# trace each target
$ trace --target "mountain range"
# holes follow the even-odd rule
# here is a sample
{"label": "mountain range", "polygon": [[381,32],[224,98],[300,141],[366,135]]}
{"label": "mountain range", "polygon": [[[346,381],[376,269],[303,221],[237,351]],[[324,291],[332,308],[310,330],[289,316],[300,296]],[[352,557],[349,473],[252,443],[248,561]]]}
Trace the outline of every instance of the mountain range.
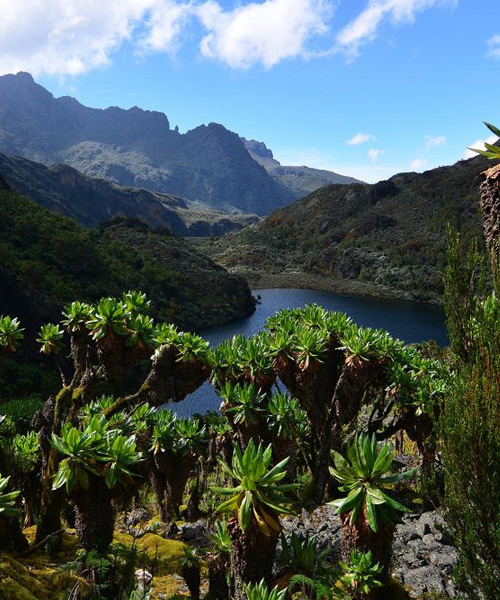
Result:
{"label": "mountain range", "polygon": [[322,187],[335,183],[346,184],[362,182],[354,178],[346,176],[330,171],[317,169],[305,166],[284,166],[274,158],[272,151],[262,142],[241,138],[251,157],[258,163],[263,166],[272,178],[281,184],[294,191],[298,199]]}
{"label": "mountain range", "polygon": [[276,174],[275,164],[269,172],[250,153],[240,137],[219,124],[201,125],[181,135],[177,127],[172,130],[166,114],[134,107],[127,110],[116,107],[97,109],[85,107],[75,99],[67,96],[56,98],[48,91],[36,83],[29,73],[0,76],[0,151],[8,155],[15,155],[50,165],[61,163],[70,165],[86,176],[102,178],[121,186],[145,188],[152,192],[181,197],[187,206],[200,205],[225,212],[264,215],[281,206],[286,205],[309,191],[310,180],[304,189],[295,182],[288,184],[285,177]]}

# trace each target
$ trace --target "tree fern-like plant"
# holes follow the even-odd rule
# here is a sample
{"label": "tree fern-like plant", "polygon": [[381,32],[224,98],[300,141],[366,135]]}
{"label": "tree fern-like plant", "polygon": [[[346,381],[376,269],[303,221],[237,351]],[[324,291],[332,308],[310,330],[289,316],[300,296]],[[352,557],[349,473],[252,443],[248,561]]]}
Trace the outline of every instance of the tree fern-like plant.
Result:
{"label": "tree fern-like plant", "polygon": [[249,600],[285,600],[287,593],[287,589],[279,591],[277,586],[270,590],[268,586],[264,580],[262,580],[258,583],[249,583],[246,590],[247,598]]}
{"label": "tree fern-like plant", "polygon": [[52,435],[51,444],[63,457],[53,481],[53,489],[64,487],[68,495],[75,502],[76,516],[75,528],[81,544],[87,550],[96,549],[100,552],[105,552],[112,540],[115,516],[112,500],[113,496],[111,490],[119,484],[125,486],[132,482],[134,475],[132,469],[141,459],[141,455],[137,452],[134,436],[124,438],[119,431],[106,429],[108,425],[105,417],[93,417],[85,429],[81,431],[69,424],[64,425],[60,436]]}
{"label": "tree fern-like plant", "polygon": [[6,352],[13,352],[17,350],[24,336],[23,330],[25,329],[21,328],[19,320],[15,317],[5,316],[1,315],[0,318],[0,347]]}
{"label": "tree fern-like plant", "polygon": [[57,354],[63,348],[63,337],[64,333],[57,324],[48,323],[41,326],[39,333],[39,337],[35,340],[41,344],[40,352],[49,355]]}
{"label": "tree fern-like plant", "polygon": [[390,475],[393,458],[393,445],[387,442],[378,449],[375,434],[371,437],[361,434],[348,446],[348,459],[333,450],[332,455],[335,466],[330,468],[332,474],[341,484],[340,490],[348,493],[346,497],[330,502],[342,519],[342,547],[344,561],[349,561],[352,550],[372,551],[374,559],[383,566],[382,578],[387,578],[392,546],[392,542],[395,525],[401,521],[400,513],[409,511],[404,505],[386,493],[385,488],[389,485],[407,480],[413,476],[414,470]]}
{"label": "tree fern-like plant", "polygon": [[270,580],[276,546],[281,527],[279,515],[291,513],[290,501],[286,494],[295,488],[295,484],[284,484],[280,483],[286,475],[286,465],[289,459],[284,459],[275,466],[271,468],[272,446],[265,448],[260,444],[256,447],[252,438],[248,444],[244,452],[236,445],[231,466],[219,461],[224,472],[236,483],[235,487],[222,488],[218,486],[213,490],[229,498],[218,507],[218,512],[232,514],[228,524],[228,528],[232,541],[231,570],[235,587],[235,597],[239,600],[244,598],[244,584],[259,581],[263,578]]}

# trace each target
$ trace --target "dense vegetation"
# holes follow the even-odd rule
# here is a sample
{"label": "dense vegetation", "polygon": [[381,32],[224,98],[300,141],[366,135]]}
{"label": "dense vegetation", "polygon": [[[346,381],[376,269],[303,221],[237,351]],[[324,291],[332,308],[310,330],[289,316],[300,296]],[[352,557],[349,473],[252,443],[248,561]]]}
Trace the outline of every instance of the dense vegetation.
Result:
{"label": "dense vegetation", "polygon": [[[403,514],[427,503],[442,508],[459,560],[454,578],[465,599],[498,600],[500,576],[499,381],[500,281],[497,243],[489,234],[499,226],[495,212],[486,214],[489,265],[475,246],[465,255],[458,234],[449,231],[445,295],[451,347],[445,352],[430,344],[407,346],[380,330],[358,327],[347,315],[315,306],[281,311],[267,321],[265,330],[249,338],[236,336],[212,349],[204,339],[151,316],[152,306],[143,292],[131,291],[90,302],[72,300],[55,323],[43,323],[35,337],[41,352],[53,364],[59,377],[59,392],[44,399],[42,407],[15,396],[15,387],[0,400],[0,588],[7,600],[62,598],[140,600],[177,597],[177,590],[161,588],[167,570],[180,572],[192,598],[199,599],[201,579],[208,580],[206,600],[391,600],[409,597],[390,577],[393,537]],[[297,512],[326,503],[333,507],[340,521],[343,555],[334,564],[318,551],[316,539],[294,533],[287,539],[282,535],[284,520]],[[179,401],[209,380],[221,398],[221,413],[180,419],[165,406]],[[0,316],[0,377],[7,381],[10,362],[30,336],[17,316]],[[176,528],[180,520],[196,520],[201,513],[208,519],[210,535],[207,545],[176,545]],[[156,517],[140,528],[130,527],[132,513],[154,504]],[[483,196],[500,203],[497,169],[483,184]],[[415,468],[407,469],[395,464],[393,439]],[[11,247],[22,248],[24,234],[9,230]],[[137,541],[115,530],[124,524]],[[30,577],[30,570],[40,574],[43,583]],[[58,359],[69,353],[70,366]],[[148,236],[142,225],[132,231]],[[276,560],[279,541],[282,569]]]}
{"label": "dense vegetation", "polygon": [[[497,393],[499,310],[496,293],[488,292],[488,277],[478,269],[481,259],[476,251],[464,262],[457,239],[451,235],[447,284],[447,304],[453,354],[436,353],[431,346],[407,347],[383,331],[360,328],[342,313],[329,312],[317,306],[282,311],[267,321],[266,330],[248,339],[238,335],[212,350],[202,338],[150,318],[150,304],[142,292],[130,292],[90,304],[74,301],[65,307],[60,323],[42,325],[37,337],[42,353],[54,359],[68,347],[73,368],[60,370],[62,388],[36,412],[31,422],[14,420],[13,402],[0,403],[0,547],[9,552],[1,566],[9,572],[2,583],[8,598],[22,598],[11,566],[37,552],[64,564],[69,528],[74,527],[82,552],[68,580],[58,580],[56,597],[101,598],[159,598],[162,580],[154,558],[144,550],[140,574],[133,578],[138,556],[133,546],[117,551],[115,526],[123,511],[155,502],[158,520],[154,530],[172,537],[178,519],[195,519],[203,513],[212,524],[211,548],[203,551],[187,545],[171,567],[181,572],[193,598],[200,598],[200,570],[208,570],[208,598],[241,600],[273,598],[362,600],[403,597],[389,577],[394,527],[415,502],[442,503],[461,560],[455,577],[468,599],[479,591],[486,600],[498,598],[499,492],[496,464],[499,450]],[[282,550],[288,558],[286,579],[277,579],[273,568],[283,517],[329,499],[342,521],[342,559],[336,566],[326,563],[311,539],[294,536]],[[221,414],[179,419],[162,405],[180,401],[209,378],[221,397]],[[25,339],[21,322],[5,315],[0,320],[0,343],[5,358],[16,353]],[[390,437],[412,445],[417,470],[393,471],[394,448]],[[20,515],[25,525],[36,525],[22,533]],[[445,472],[436,458],[442,452]]]}
{"label": "dense vegetation", "polygon": [[[55,556],[63,543],[64,519],[74,526],[85,555],[84,576],[96,598],[126,597],[115,583],[117,565],[98,570],[94,556],[109,557],[116,515],[135,498],[154,495],[160,519],[169,529],[178,517],[184,494],[190,489],[185,516],[196,517],[201,509],[212,518],[229,512],[228,522],[214,525],[214,547],[207,559],[212,598],[245,598],[257,592],[246,584],[272,585],[272,565],[281,528],[280,518],[311,502],[323,503],[327,487],[335,496],[335,482],[328,470],[330,449],[334,449],[335,467],[331,472],[349,495],[335,504],[344,522],[343,575],[328,571],[323,582],[331,597],[367,598],[388,579],[392,537],[399,512],[407,509],[386,487],[405,480],[414,473],[390,475],[393,446],[384,441],[379,454],[375,443],[404,430],[422,452],[423,473],[434,463],[433,423],[443,392],[443,367],[436,361],[390,337],[386,332],[360,328],[344,315],[313,306],[282,312],[268,320],[266,331],[248,339],[238,336],[212,351],[203,339],[160,322],[157,326],[148,315],[149,303],[142,293],[130,292],[119,298],[106,298],[93,305],[74,301],[64,309],[61,323],[44,325],[37,334],[42,353],[57,356],[68,338],[73,369],[62,373],[62,388],[36,415],[28,432],[20,432],[8,415],[5,420],[0,469],[19,496],[7,496],[4,505],[22,510],[26,523],[36,523],[36,542]],[[155,407],[182,399],[209,378],[222,398],[222,415],[181,419]],[[18,320],[4,316],[0,323],[0,344],[10,354],[22,344],[23,330]],[[15,517],[4,515],[11,534],[0,539],[2,546],[26,554],[28,546]],[[187,582],[200,557],[186,555],[182,569]],[[350,438],[361,426],[371,437]],[[353,475],[365,466],[371,473],[358,479]],[[289,393],[276,392],[277,376]],[[359,577],[372,583],[357,590]],[[218,482],[206,496],[209,480]],[[411,490],[395,491],[412,499]],[[221,505],[218,494],[229,496]],[[229,565],[229,581],[222,575]],[[347,451],[349,464],[341,456]]]}
{"label": "dense vegetation", "polygon": [[76,298],[85,301],[94,301],[105,295],[114,295],[132,286],[146,290],[155,300],[154,314],[189,330],[199,329],[248,315],[254,310],[249,288],[242,279],[231,276],[179,239],[171,235],[165,230],[151,230],[141,222],[130,218],[117,218],[97,230],[86,230],[72,220],[50,212],[31,201],[0,185],[0,304],[2,312],[14,312],[29,325],[57,317],[63,304]]}

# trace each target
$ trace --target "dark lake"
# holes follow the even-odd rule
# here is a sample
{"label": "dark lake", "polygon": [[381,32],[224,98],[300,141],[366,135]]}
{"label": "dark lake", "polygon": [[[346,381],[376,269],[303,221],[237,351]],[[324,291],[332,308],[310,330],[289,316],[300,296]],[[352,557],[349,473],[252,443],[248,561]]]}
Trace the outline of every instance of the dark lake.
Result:
{"label": "dark lake", "polygon": [[[309,303],[317,303],[327,309],[345,312],[360,326],[385,329],[393,336],[407,343],[412,343],[433,339],[441,345],[446,345],[448,341],[444,320],[444,312],[441,307],[414,302],[335,294],[327,292],[302,289],[264,289],[253,291],[254,295],[262,298],[254,314],[245,319],[218,327],[205,330],[200,334],[214,346],[238,333],[249,336],[264,328],[267,317],[274,315],[279,309],[301,307]],[[218,410],[220,401],[210,384],[206,384],[182,402],[175,405],[175,411],[181,416],[187,416],[196,412],[202,413],[211,410]]]}

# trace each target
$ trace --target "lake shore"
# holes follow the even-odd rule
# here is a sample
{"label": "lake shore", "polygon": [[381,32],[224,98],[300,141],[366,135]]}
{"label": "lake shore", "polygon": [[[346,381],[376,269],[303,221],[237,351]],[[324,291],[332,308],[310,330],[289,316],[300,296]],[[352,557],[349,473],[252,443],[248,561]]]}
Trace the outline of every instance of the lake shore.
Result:
{"label": "lake shore", "polygon": [[231,271],[234,273],[243,276],[247,281],[251,289],[256,292],[260,289],[274,289],[279,288],[310,289],[320,291],[385,299],[405,300],[441,305],[443,300],[437,298],[430,300],[420,300],[409,293],[403,293],[399,290],[395,290],[382,286],[377,286],[356,280],[340,279],[325,277],[316,274],[299,272],[265,273],[254,271]]}

